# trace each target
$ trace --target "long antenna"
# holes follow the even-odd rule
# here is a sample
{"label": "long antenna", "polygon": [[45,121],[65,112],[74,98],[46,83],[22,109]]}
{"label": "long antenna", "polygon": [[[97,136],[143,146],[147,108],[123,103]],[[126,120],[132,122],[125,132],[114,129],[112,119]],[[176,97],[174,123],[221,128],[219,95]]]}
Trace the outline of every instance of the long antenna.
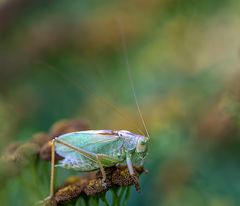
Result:
{"label": "long antenna", "polygon": [[120,31],[122,47],[124,55],[124,57],[128,74],[129,82],[130,80],[131,89],[133,93],[134,98],[137,109],[146,133],[148,138],[150,138],[149,133],[147,129],[146,124],[143,117],[138,101],[135,90],[132,74],[130,68],[128,55],[128,51],[126,43],[126,41],[124,33],[124,29],[123,24],[121,19],[118,19],[120,27]]}
{"label": "long antenna", "polygon": [[103,98],[94,94],[92,90],[91,92],[91,89],[87,87],[82,84],[78,83],[74,81],[69,77],[66,75],[65,75],[53,66],[45,62],[41,62],[41,60],[39,63],[44,65],[46,66],[54,72],[56,73],[62,78],[66,80],[70,83],[77,88],[78,88],[84,92],[86,92],[87,91],[89,96],[93,96],[94,97],[101,103],[105,105],[110,107],[112,111],[113,110],[117,114],[124,120],[130,121],[133,126],[139,131],[137,132],[143,132],[137,128],[137,125],[132,122],[127,116],[122,114],[123,113],[119,111],[119,109],[109,102]]}

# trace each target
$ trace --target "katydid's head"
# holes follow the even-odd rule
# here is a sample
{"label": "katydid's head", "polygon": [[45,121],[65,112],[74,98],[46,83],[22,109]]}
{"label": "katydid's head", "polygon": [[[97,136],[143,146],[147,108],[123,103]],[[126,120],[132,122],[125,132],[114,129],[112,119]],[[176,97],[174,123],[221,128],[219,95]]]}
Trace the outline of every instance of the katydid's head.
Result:
{"label": "katydid's head", "polygon": [[143,155],[147,153],[149,138],[141,135],[135,134],[125,130],[120,130],[119,132],[118,130],[118,134],[121,138],[122,137],[128,138],[134,140],[133,142],[135,142],[134,145],[134,146],[136,153],[141,153]]}

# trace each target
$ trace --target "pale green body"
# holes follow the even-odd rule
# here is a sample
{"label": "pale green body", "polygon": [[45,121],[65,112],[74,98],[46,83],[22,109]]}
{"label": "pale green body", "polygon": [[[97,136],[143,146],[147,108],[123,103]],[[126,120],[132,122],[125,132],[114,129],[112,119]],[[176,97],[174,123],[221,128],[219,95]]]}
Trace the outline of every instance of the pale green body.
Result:
{"label": "pale green body", "polygon": [[[82,131],[65,134],[56,138],[56,139],[83,150],[87,152],[89,156],[101,155],[100,163],[105,167],[110,167],[119,164],[126,164],[126,156],[131,157],[132,164],[142,164],[147,151],[146,150],[139,152],[136,151],[137,146],[140,138],[142,139],[147,137],[137,135],[127,131],[99,130],[89,130],[87,131]],[[58,166],[60,166],[69,169],[74,169],[80,171],[90,171],[95,170],[99,168],[99,164],[95,161],[90,158],[71,149],[63,145],[56,142],[56,153],[65,158],[59,162]]]}

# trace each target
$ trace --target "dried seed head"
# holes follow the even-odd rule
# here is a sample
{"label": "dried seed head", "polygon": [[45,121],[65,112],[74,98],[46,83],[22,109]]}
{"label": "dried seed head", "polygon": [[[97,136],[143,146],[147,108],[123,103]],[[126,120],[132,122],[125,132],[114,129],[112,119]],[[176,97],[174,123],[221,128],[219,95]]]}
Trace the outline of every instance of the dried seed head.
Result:
{"label": "dried seed head", "polygon": [[106,181],[104,183],[103,180],[99,178],[95,179],[93,179],[89,181],[87,185],[85,186],[83,190],[86,195],[89,196],[94,196],[94,195],[102,193],[107,191],[111,186],[112,185],[110,180],[108,179],[104,180]]}
{"label": "dried seed head", "polygon": [[36,157],[36,155],[39,151],[40,147],[36,144],[32,143],[25,143],[21,145],[20,145],[15,151],[12,155],[12,161],[13,161],[17,162],[23,166],[24,165],[28,164],[32,159]]}
{"label": "dried seed head", "polygon": [[138,179],[139,175],[138,171],[135,169],[134,168],[135,174],[134,176],[130,175],[130,174],[127,167],[119,167],[118,169],[113,172],[112,177],[112,182],[117,185],[122,186],[126,186],[135,185],[136,190],[139,191],[140,191],[140,184]]}
{"label": "dried seed head", "polygon": [[[48,142],[44,145],[41,147],[39,154],[41,159],[48,161],[52,160],[51,159],[51,150],[52,142],[50,141]],[[64,159],[55,152],[55,161],[60,161],[58,160]]]}
{"label": "dried seed head", "polygon": [[51,140],[50,136],[46,133],[42,132],[41,132],[34,134],[31,140],[32,143],[35,143],[41,147]]}
{"label": "dried seed head", "polygon": [[[113,172],[117,170],[117,167],[115,166],[111,166],[113,167],[108,167],[104,168],[104,169],[107,179],[112,179],[112,176]],[[96,178],[102,178],[103,176],[102,177],[102,173],[100,170],[98,171],[94,174],[95,179]]]}
{"label": "dried seed head", "polygon": [[112,179],[113,183],[120,186],[128,186],[134,184],[134,182],[129,173],[128,169],[126,168],[120,168],[122,169],[117,169],[114,173],[113,171]]}
{"label": "dried seed head", "polygon": [[58,203],[71,200],[78,197],[81,193],[83,188],[83,185],[76,184],[72,184],[70,185],[69,185],[58,190],[55,194],[54,198],[57,203]]}
{"label": "dried seed head", "polygon": [[85,186],[89,181],[89,180],[94,178],[94,176],[92,176],[91,174],[83,177],[77,176],[72,176],[66,179],[66,180],[61,188],[62,188],[69,185],[76,184]]}
{"label": "dried seed head", "polygon": [[79,120],[75,119],[77,120],[62,120],[57,122],[52,126],[50,130],[50,134],[51,138],[54,138],[66,133],[70,133],[71,132],[85,130],[89,129],[89,126],[83,122]]}
{"label": "dried seed head", "polygon": [[13,154],[18,147],[23,143],[20,142],[14,142],[12,143],[6,147],[5,151],[3,153],[4,155]]}

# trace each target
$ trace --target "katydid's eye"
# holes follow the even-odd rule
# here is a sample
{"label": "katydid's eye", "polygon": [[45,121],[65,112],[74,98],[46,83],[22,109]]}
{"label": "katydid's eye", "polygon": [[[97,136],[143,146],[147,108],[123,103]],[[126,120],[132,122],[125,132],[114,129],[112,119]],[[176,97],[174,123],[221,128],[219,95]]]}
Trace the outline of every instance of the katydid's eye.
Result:
{"label": "katydid's eye", "polygon": [[145,145],[146,144],[145,140],[141,140],[140,143],[141,145]]}

